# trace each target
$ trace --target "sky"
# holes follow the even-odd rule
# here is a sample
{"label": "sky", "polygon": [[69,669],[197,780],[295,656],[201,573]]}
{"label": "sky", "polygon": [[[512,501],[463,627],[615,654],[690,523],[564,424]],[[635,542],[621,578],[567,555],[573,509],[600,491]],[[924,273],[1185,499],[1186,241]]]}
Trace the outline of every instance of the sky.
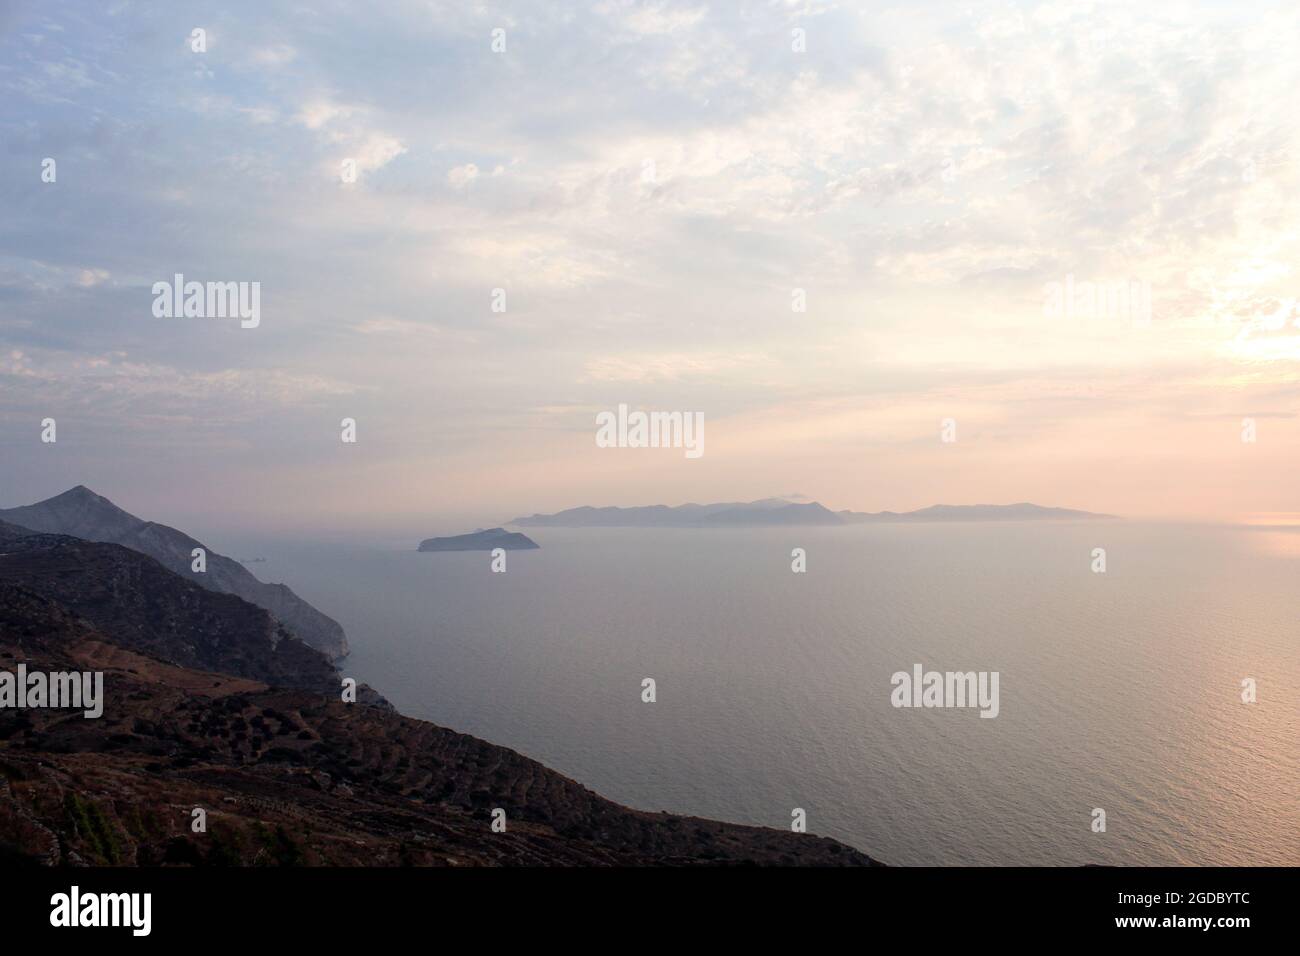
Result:
{"label": "sky", "polygon": [[[1300,141],[1294,114],[1300,10],[1294,3],[713,3],[130,3],[52,5],[18,0],[0,9],[0,507],[28,503],[83,483],[142,516],[180,526],[296,531],[451,530],[569,506],[743,500],[796,492],[835,508],[904,510],[943,503],[1032,501],[1138,517],[1232,520],[1248,514],[1299,512],[1300,399]],[[597,447],[595,416],[618,406],[704,415],[705,450]],[[180,274],[187,280],[260,283],[260,319],[155,316],[153,284]],[[341,441],[342,419],[356,420],[356,442]],[[41,441],[44,419],[56,420],[56,441]]]}

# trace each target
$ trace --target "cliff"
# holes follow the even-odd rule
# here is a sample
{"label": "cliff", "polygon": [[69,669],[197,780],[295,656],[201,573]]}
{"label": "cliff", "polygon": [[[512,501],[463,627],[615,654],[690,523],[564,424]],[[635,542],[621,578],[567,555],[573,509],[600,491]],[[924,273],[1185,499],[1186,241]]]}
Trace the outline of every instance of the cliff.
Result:
{"label": "cliff", "polygon": [[[513,751],[375,706],[342,703],[336,677],[325,657],[278,628],[268,613],[233,596],[211,594],[127,548],[0,526],[0,669],[104,671],[103,718],[50,709],[0,709],[0,860],[55,865],[654,865],[725,864],[869,865],[872,859],[829,838],[624,808]],[[191,831],[191,810],[206,810],[207,832]],[[507,832],[491,831],[491,810],[506,810]]]}
{"label": "cliff", "polygon": [[[35,531],[72,536],[90,541],[114,543],[151,556],[169,570],[209,590],[238,597],[270,612],[281,624],[311,646],[335,660],[347,655],[348,647],[342,626],[296,595],[287,585],[261,582],[239,562],[218,553],[177,529],[143,520],[117,507],[114,503],[81,485],[59,495],[33,505],[0,510],[0,520]],[[206,571],[192,571],[192,551],[202,547],[206,553]]]}

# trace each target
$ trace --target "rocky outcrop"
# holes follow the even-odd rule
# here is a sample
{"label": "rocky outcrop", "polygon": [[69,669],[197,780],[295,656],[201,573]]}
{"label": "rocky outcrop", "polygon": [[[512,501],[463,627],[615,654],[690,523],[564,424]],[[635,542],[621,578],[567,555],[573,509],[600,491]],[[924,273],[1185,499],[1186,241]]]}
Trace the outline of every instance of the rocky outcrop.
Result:
{"label": "rocky outcrop", "polygon": [[[343,703],[336,690],[307,686],[325,680],[328,661],[290,635],[275,636],[271,616],[235,597],[209,593],[127,548],[48,535],[31,535],[0,525],[0,670],[95,670],[104,672],[103,716],[95,720],[57,709],[0,709],[0,862],[57,865],[816,865],[871,865],[870,857],[827,838],[624,808],[516,752],[378,707]],[[492,830],[492,810],[505,810],[506,832]],[[206,813],[206,832],[191,829],[195,807]],[[296,669],[305,677],[297,686],[284,686]]]}
{"label": "rocky outcrop", "polygon": [[[270,612],[286,629],[335,661],[349,652],[343,628],[283,585],[261,582],[240,563],[216,552],[181,531],[133,516],[82,485],[34,505],[0,510],[0,520],[35,531],[72,536],[90,541],[115,543],[150,556],[171,571],[211,591],[235,595]],[[194,548],[205,550],[206,571],[198,572],[192,570]]]}
{"label": "rocky outcrop", "polygon": [[[210,670],[280,686],[309,689],[320,694],[339,696],[342,679],[331,661],[318,651],[304,644],[266,611],[232,595],[214,593],[172,573],[146,555],[118,545],[86,541],[68,536],[24,533],[13,526],[0,526],[0,582],[22,586],[91,625],[120,647],[183,667]],[[362,702],[391,707],[381,696],[362,684],[358,697]]]}

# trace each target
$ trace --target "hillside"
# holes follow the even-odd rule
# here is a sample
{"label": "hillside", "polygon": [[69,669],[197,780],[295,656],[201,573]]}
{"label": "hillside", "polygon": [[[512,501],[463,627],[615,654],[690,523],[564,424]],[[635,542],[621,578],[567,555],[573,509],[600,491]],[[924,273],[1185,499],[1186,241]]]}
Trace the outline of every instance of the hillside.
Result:
{"label": "hillside", "polygon": [[[0,860],[55,865],[652,865],[738,864],[870,865],[870,858],[835,841],[810,835],[627,809],[511,750],[377,707],[343,703],[326,658],[276,627],[269,614],[234,597],[209,593],[127,548],[58,536],[34,535],[0,523],[0,670],[103,670],[105,697],[102,719],[51,709],[0,709]],[[489,814],[497,806],[507,811],[507,832],[492,833]],[[191,832],[191,811],[198,806],[207,812],[207,832]]]}
{"label": "hillside", "polygon": [[[348,646],[342,627],[282,584],[263,583],[237,561],[216,552],[178,529],[137,518],[80,484],[66,492],[32,505],[0,510],[0,520],[35,531],[72,536],[90,541],[115,543],[151,556],[169,570],[210,590],[239,597],[266,610],[304,642],[336,660],[348,654]],[[206,553],[206,571],[192,571],[193,549],[202,547]]]}

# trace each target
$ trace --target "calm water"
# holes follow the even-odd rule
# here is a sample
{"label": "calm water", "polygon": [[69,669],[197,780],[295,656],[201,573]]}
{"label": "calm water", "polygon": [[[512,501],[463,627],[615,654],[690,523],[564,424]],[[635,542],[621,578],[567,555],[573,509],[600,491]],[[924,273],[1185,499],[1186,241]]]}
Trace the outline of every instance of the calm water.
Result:
{"label": "calm water", "polygon": [[[838,838],[892,864],[1300,864],[1300,534],[1109,522],[1102,523],[875,526],[787,530],[530,530],[541,551],[509,553],[507,574],[492,574],[486,553],[418,554],[419,528],[404,549],[259,546],[269,561],[249,566],[263,580],[284,581],[345,626],[354,651],[343,670],[383,691],[401,711],[518,749],[623,804],[788,828],[792,807],[805,808],[810,831]],[[917,662],[936,670],[1000,671],[1000,717],[980,720],[976,711],[892,709],[890,675]],[[798,545],[808,552],[808,573],[790,573],[790,550]],[[1259,703],[1240,702],[1241,678],[1258,680]],[[1092,548],[1107,548],[1108,573],[1090,572]],[[639,700],[643,677],[657,680],[658,703]],[[1108,813],[1107,833],[1090,832],[1093,807]]]}

